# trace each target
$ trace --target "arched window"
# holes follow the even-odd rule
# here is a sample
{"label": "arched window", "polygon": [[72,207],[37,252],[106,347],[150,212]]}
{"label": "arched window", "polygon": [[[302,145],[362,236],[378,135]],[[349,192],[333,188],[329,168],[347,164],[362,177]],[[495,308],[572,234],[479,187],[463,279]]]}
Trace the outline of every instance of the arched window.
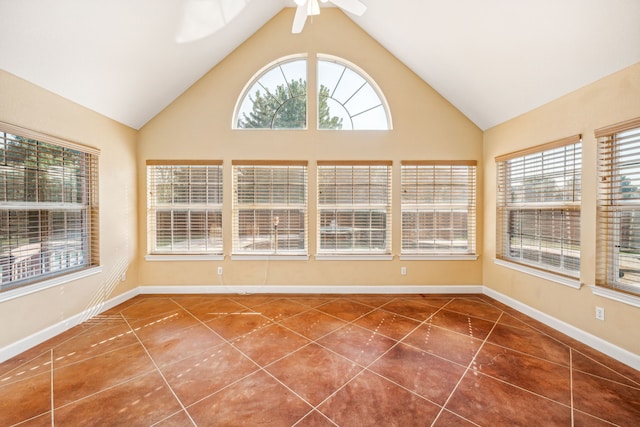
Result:
{"label": "arched window", "polygon": [[317,72],[318,86],[318,129],[366,130],[391,130],[391,119],[387,105],[382,93],[373,80],[357,67],[339,58],[323,55],[318,58]]}
{"label": "arched window", "polygon": [[[387,104],[382,93],[373,80],[362,70],[344,60],[326,55],[319,55],[317,63],[317,109],[318,130],[391,130],[391,118]],[[279,59],[263,68],[246,86],[236,106],[233,122],[233,129],[307,129],[307,58],[298,55]]]}
{"label": "arched window", "polygon": [[281,59],[263,68],[244,90],[234,116],[234,128],[243,129],[248,128],[271,129],[305,129],[307,125],[306,107],[307,103],[307,60],[298,56]]}

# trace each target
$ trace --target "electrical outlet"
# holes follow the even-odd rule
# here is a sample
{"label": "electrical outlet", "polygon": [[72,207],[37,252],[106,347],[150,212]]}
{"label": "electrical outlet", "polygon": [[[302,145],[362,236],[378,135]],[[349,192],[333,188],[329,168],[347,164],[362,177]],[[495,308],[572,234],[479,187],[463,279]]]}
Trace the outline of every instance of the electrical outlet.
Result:
{"label": "electrical outlet", "polygon": [[401,275],[405,275],[407,274],[407,270],[406,267],[402,266],[401,269]]}
{"label": "electrical outlet", "polygon": [[223,273],[223,267],[219,266],[218,268],[217,266],[217,273],[218,275],[222,275]]}
{"label": "electrical outlet", "polygon": [[603,321],[605,320],[605,311],[603,307],[596,307],[595,310],[595,315],[596,319]]}
{"label": "electrical outlet", "polygon": [[126,271],[122,273],[120,278],[122,282],[126,281]]}

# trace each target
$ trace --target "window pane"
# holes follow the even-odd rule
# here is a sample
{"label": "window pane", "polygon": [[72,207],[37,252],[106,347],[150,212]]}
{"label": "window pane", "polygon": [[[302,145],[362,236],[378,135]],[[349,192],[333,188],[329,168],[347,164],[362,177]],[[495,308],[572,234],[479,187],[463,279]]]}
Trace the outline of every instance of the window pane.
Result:
{"label": "window pane", "polygon": [[597,242],[598,254],[596,273],[596,284],[640,295],[640,133],[639,120],[634,120],[627,129],[600,138],[598,142],[599,163],[598,232]]}
{"label": "window pane", "polygon": [[391,167],[379,165],[318,165],[319,235],[318,248],[320,253],[363,253],[390,253],[389,225],[391,212],[390,203]]}
{"label": "window pane", "polygon": [[381,96],[374,87],[371,80],[349,65],[325,59],[319,59],[317,68],[318,90],[318,129],[369,130],[386,130],[390,129],[387,110]]}
{"label": "window pane", "polygon": [[98,264],[97,249],[94,245],[97,240],[97,210],[92,204],[95,199],[95,179],[97,175],[97,156],[69,148],[73,144],[60,140],[61,145],[23,137],[12,133],[0,131],[0,200],[2,204],[0,211],[0,291],[11,289],[43,279]]}
{"label": "window pane", "polygon": [[307,79],[306,74],[306,59],[299,60],[285,61],[278,63],[259,76],[243,96],[239,109],[236,113],[236,128],[285,129],[306,129]]}
{"label": "window pane", "polygon": [[307,254],[307,236],[306,225],[307,221],[306,166],[298,165],[233,165],[234,178],[233,233],[233,253],[238,254],[260,253],[267,254],[279,253],[298,254]]}
{"label": "window pane", "polygon": [[577,142],[542,150],[506,160],[498,163],[498,205],[497,256],[530,265],[534,267],[578,277],[580,268],[580,185],[581,163],[581,142]]}
{"label": "window pane", "polygon": [[402,227],[403,231],[402,252],[408,254],[442,255],[453,254],[473,254],[475,250],[475,166],[461,165],[420,164],[420,165],[402,165],[402,208],[403,216]]}
{"label": "window pane", "polygon": [[219,254],[223,253],[222,240],[222,165],[190,165],[147,165],[149,194],[148,207],[148,232],[152,240],[150,249],[151,253],[196,254]]}

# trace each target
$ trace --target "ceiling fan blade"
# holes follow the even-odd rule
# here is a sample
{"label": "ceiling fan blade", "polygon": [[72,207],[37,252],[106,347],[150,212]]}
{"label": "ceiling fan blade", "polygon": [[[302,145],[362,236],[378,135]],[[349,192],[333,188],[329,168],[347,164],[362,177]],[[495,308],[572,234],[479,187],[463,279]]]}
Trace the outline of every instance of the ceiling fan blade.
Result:
{"label": "ceiling fan blade", "polygon": [[293,22],[291,33],[296,34],[301,33],[307,19],[307,7],[304,3],[303,5],[298,5],[296,11]]}
{"label": "ceiling fan blade", "polygon": [[329,0],[334,4],[345,11],[357,16],[362,16],[366,10],[367,6],[358,0]]}

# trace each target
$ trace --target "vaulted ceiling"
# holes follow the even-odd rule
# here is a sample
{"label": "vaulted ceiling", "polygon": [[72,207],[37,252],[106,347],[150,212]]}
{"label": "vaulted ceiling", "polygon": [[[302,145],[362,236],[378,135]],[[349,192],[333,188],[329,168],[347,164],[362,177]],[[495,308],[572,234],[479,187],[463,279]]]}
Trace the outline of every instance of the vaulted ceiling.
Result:
{"label": "vaulted ceiling", "polygon": [[[361,0],[368,8],[362,17],[348,16],[357,24],[466,115],[481,129],[486,129],[519,115],[612,73],[640,61],[640,0]],[[285,7],[295,7],[294,0],[0,0],[0,68],[6,71],[136,129],[142,126]]]}

